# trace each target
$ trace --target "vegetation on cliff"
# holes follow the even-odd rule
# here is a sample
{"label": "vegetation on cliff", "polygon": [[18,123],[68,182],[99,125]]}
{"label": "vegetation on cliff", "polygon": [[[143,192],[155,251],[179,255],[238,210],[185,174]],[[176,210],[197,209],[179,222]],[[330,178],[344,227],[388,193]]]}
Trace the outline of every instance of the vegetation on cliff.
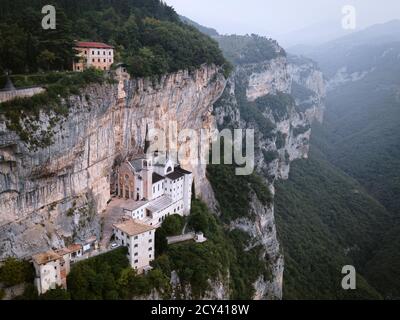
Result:
{"label": "vegetation on cliff", "polygon": [[[60,122],[62,118],[68,115],[69,110],[68,99],[63,104],[63,99],[67,99],[71,95],[80,95],[83,88],[90,84],[96,83],[103,84],[106,80],[102,71],[92,69],[88,69],[81,73],[75,73],[69,72],[63,73],[53,72],[42,75],[35,75],[20,77],[18,81],[35,84],[38,82],[43,81],[50,84],[45,86],[46,91],[29,98],[17,98],[0,104],[0,112],[6,120],[6,124],[8,129],[17,133],[22,141],[26,143],[31,150],[36,150],[51,145],[54,132],[54,127]],[[46,115],[49,120],[47,123],[41,120],[41,115]]]}
{"label": "vegetation on cliff", "polygon": [[259,176],[255,174],[244,176],[239,176],[235,174],[235,165],[224,165],[212,165],[208,166],[208,178],[211,183],[221,211],[221,218],[223,221],[228,223],[238,218],[246,217],[251,218],[255,218],[249,215],[251,198],[251,194],[255,193],[260,201],[265,205],[272,201],[272,196],[268,188]]}
{"label": "vegetation on cliff", "polygon": [[33,265],[26,261],[21,261],[14,258],[8,258],[0,268],[0,283],[4,284],[7,288],[8,287],[16,285],[27,282],[33,282],[34,274]]}
{"label": "vegetation on cliff", "polygon": [[235,65],[239,65],[257,63],[270,60],[282,56],[286,56],[285,50],[281,49],[275,40],[269,39],[255,34],[242,36],[238,35],[220,36],[214,37],[218,42],[221,49],[228,60]]}
{"label": "vegetation on cliff", "polygon": [[146,76],[166,73],[188,68],[195,68],[205,63],[214,64],[229,68],[216,42],[193,27],[181,21],[176,12],[162,1],[155,0],[55,0],[50,3],[55,6],[57,14],[57,28],[53,30],[45,30],[40,27],[43,16],[41,12],[42,7],[49,4],[46,0],[31,1],[27,0],[2,0],[0,7],[0,72],[6,69],[10,69],[15,73],[32,73],[42,70],[70,70],[74,56],[73,47],[73,40],[95,41],[104,42],[114,46],[116,50],[116,62],[123,61],[130,65],[130,71],[136,76]]}
{"label": "vegetation on cliff", "polygon": [[[208,240],[204,243],[198,244],[194,242],[187,242],[168,246],[167,250],[162,254],[158,256],[154,263],[154,267],[163,271],[164,275],[170,275],[171,271],[176,271],[180,280],[181,290],[187,286],[190,286],[193,298],[203,297],[206,292],[211,289],[210,281],[221,281],[228,288],[227,283],[229,275],[229,292],[226,292],[231,299],[251,299],[255,293],[253,284],[261,274],[269,278],[268,266],[260,258],[261,247],[257,246],[247,250],[251,239],[245,234],[237,230],[233,231],[227,230],[219,218],[210,212],[205,204],[195,199],[192,203],[192,211],[188,221],[188,228],[197,231],[202,231]],[[183,296],[183,291],[175,293]]]}

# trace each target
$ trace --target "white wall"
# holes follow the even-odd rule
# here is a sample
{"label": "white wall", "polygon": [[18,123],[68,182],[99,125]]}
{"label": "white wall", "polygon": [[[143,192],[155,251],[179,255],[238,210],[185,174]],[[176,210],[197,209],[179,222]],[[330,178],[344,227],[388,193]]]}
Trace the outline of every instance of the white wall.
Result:
{"label": "white wall", "polygon": [[130,237],[129,246],[128,245],[130,263],[132,268],[136,269],[140,274],[143,270],[143,268],[150,266],[150,262],[154,260],[155,238],[155,230],[153,230],[134,236]]}
{"label": "white wall", "polygon": [[182,216],[184,211],[184,206],[183,199],[179,199],[181,200],[176,201],[166,208],[155,213],[153,213],[153,218],[150,222],[150,225],[157,227],[159,227],[166,218],[171,215],[178,214]]}
{"label": "white wall", "polygon": [[36,274],[36,283],[39,294],[42,294],[51,289],[55,289],[57,285],[60,286],[61,284],[61,280],[60,265],[58,260],[39,266],[35,264]]}
{"label": "white wall", "polygon": [[184,189],[184,178],[182,177],[174,181],[168,178],[166,178],[166,182],[164,188],[166,196],[167,195],[171,197],[173,201],[176,201],[180,199],[183,199]]}
{"label": "white wall", "polygon": [[155,199],[163,195],[164,195],[164,186],[165,180],[161,180],[156,183],[153,183],[153,190],[152,199]]}
{"label": "white wall", "polygon": [[[99,49],[91,48],[93,49],[86,48],[88,49],[83,49],[88,52],[87,56],[88,60],[88,64],[89,66],[94,63],[99,63],[98,59],[100,59],[100,63],[104,63],[111,64],[114,62],[113,49]],[[93,62],[93,59],[95,59],[95,62]],[[104,59],[106,59],[105,63]]]}

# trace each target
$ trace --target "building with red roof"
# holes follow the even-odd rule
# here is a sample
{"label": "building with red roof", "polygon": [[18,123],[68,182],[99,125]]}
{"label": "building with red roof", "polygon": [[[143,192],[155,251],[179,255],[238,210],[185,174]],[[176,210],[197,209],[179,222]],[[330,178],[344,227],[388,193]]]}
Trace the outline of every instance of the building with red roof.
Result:
{"label": "building with red roof", "polygon": [[88,68],[93,67],[97,69],[104,70],[109,70],[111,66],[114,62],[114,47],[110,45],[104,43],[98,42],[87,42],[77,41],[74,48],[77,52],[76,58],[73,63],[73,71],[81,72]]}

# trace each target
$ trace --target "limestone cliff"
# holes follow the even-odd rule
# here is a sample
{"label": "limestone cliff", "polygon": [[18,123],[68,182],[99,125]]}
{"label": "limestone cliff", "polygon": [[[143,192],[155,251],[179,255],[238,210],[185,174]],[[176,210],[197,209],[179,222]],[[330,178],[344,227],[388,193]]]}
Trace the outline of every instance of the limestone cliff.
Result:
{"label": "limestone cliff", "polygon": [[[70,107],[68,116],[58,122],[53,130],[53,142],[50,146],[33,151],[22,141],[17,134],[7,129],[5,119],[0,117],[0,260],[8,256],[23,258],[52,247],[59,248],[72,241],[83,240],[93,234],[100,236],[102,223],[98,214],[104,210],[110,197],[110,185],[113,178],[113,166],[128,156],[142,150],[147,130],[153,128],[163,128],[168,125],[168,121],[177,121],[178,130],[187,128],[192,129],[211,128],[214,124],[211,113],[212,105],[224,89],[225,80],[219,68],[212,66],[204,66],[192,72],[184,71],[164,76],[155,82],[149,79],[122,79],[116,84],[93,85],[88,87],[78,96],[72,96],[63,102]],[[205,165],[186,168],[194,172],[197,193],[211,194],[205,174]],[[39,127],[45,127],[49,120],[49,115],[43,113],[35,124]]]}
{"label": "limestone cliff", "polygon": [[[0,118],[0,260],[8,256],[23,258],[52,247],[59,248],[71,242],[85,239],[94,234],[101,236],[102,222],[99,214],[107,207],[113,179],[113,168],[125,158],[142,150],[147,130],[154,128],[167,129],[168,121],[176,121],[179,129],[208,129],[228,127],[254,128],[256,136],[256,171],[263,178],[273,194],[275,179],[287,179],[291,160],[307,157],[310,125],[314,118],[321,119],[323,110],[324,86],[322,75],[310,61],[282,56],[275,59],[238,67],[227,83],[218,68],[214,66],[205,66],[193,72],[184,71],[164,76],[155,82],[149,79],[119,79],[118,83],[88,86],[79,96],[72,96],[63,102],[69,106],[69,114],[54,126],[53,145],[33,151],[13,132],[7,129],[4,118]],[[267,279],[262,275],[254,284],[256,299],[280,299],[282,295],[282,282],[284,262],[275,227],[273,202],[264,206],[255,193],[250,194],[250,213],[255,219],[244,217],[230,222],[229,228],[243,230],[251,236],[250,248],[261,245],[264,249],[261,258],[271,271],[271,277]],[[196,193],[213,209],[217,208],[215,197],[206,176],[206,165],[197,165],[186,168],[194,172]],[[245,114],[249,103],[259,103],[260,98],[280,97],[285,94],[284,111],[273,109],[269,102],[261,104],[261,117],[269,126],[268,130],[255,118]],[[211,299],[229,299],[229,282],[225,280],[210,281],[210,289],[202,298]],[[191,288],[179,288],[179,278],[171,276],[172,287],[180,292],[180,298],[191,298]],[[37,124],[39,128],[46,127],[52,115],[42,114]]]}
{"label": "limestone cliff", "polygon": [[[221,98],[215,105],[216,120],[219,127],[253,128],[255,132],[255,160],[257,174],[261,176],[274,194],[274,183],[276,179],[287,179],[291,161],[301,158],[306,158],[308,154],[311,129],[311,123],[316,119],[321,122],[324,108],[325,86],[322,74],[317,68],[313,62],[303,58],[280,56],[271,60],[255,63],[238,65],[234,73],[228,81],[226,88]],[[244,231],[252,237],[251,247],[262,244],[264,249],[262,259],[268,264],[272,273],[272,278],[267,280],[262,274],[254,284],[255,292],[254,299],[282,299],[282,283],[284,267],[284,257],[280,248],[274,220],[274,206],[273,201],[269,204],[263,205],[254,193],[250,193],[250,211],[247,217],[243,217],[230,222],[230,228]]]}

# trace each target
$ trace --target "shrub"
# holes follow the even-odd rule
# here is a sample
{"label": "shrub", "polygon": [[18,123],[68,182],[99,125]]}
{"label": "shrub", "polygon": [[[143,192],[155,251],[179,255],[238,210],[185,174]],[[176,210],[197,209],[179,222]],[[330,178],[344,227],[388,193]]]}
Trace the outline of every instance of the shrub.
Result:
{"label": "shrub", "polygon": [[39,299],[42,300],[70,300],[71,298],[69,293],[65,290],[60,287],[55,288],[57,289],[49,290],[45,293],[39,296]]}
{"label": "shrub", "polygon": [[262,149],[263,157],[264,155],[264,160],[266,163],[270,163],[279,158],[279,153],[275,150],[271,151],[273,150],[268,151],[264,149]]}
{"label": "shrub", "polygon": [[4,283],[7,287],[12,286],[26,282],[33,282],[34,276],[34,272],[32,264],[26,261],[18,260],[14,258],[8,258],[0,269],[0,282]]}

